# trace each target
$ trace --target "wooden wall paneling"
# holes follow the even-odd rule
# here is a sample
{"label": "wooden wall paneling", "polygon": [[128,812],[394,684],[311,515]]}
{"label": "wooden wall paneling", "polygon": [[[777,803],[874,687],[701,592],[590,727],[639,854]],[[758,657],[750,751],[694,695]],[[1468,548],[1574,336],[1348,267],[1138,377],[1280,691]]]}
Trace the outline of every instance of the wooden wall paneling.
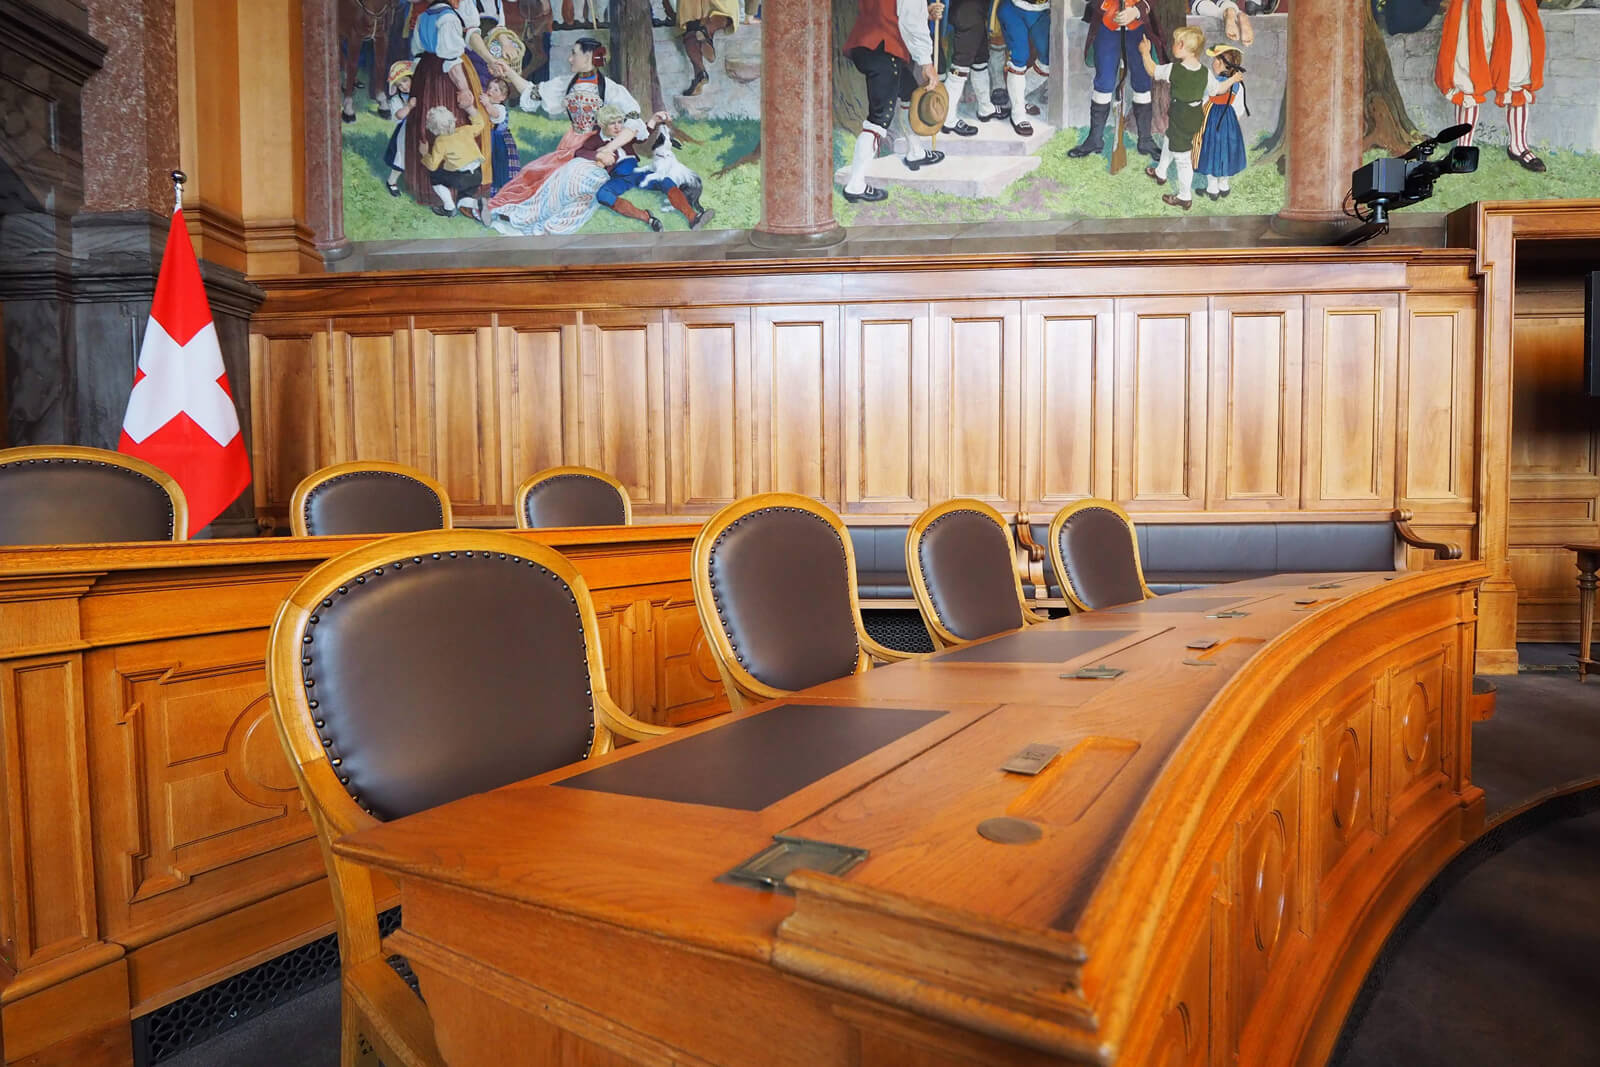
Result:
{"label": "wooden wall paneling", "polygon": [[520,313],[498,315],[495,352],[495,378],[498,388],[500,471],[499,499],[514,505],[516,487],[531,474],[553,466],[582,464],[581,405],[581,369],[578,316],[576,312]]}
{"label": "wooden wall paneling", "polygon": [[750,313],[748,308],[672,309],[667,312],[667,374],[666,395],[668,509],[675,514],[708,513],[751,493],[754,482],[750,448],[752,393]]}
{"label": "wooden wall paneling", "polygon": [[321,409],[328,399],[326,384],[318,375],[330,337],[326,331],[253,334],[250,343],[253,484],[257,510],[276,517],[286,515],[292,492],[301,479],[323,465],[326,452],[320,441]]}
{"label": "wooden wall paneling", "polygon": [[841,355],[839,345],[840,309],[835,305],[779,307],[761,305],[752,309],[754,490],[794,492],[814,497],[836,510],[843,509],[842,455]]}
{"label": "wooden wall paneling", "polygon": [[929,476],[930,501],[964,497],[978,498],[1004,511],[1017,511],[1021,503],[1020,415],[1022,398],[1020,304],[1015,301],[937,302],[930,307],[931,334]]}
{"label": "wooden wall paneling", "polygon": [[1404,345],[1399,367],[1397,449],[1400,464],[1397,491],[1400,505],[1424,511],[1452,508],[1471,511],[1476,501],[1474,441],[1476,420],[1477,330],[1476,308],[1470,295],[1418,293],[1407,295],[1404,311]]}
{"label": "wooden wall paneling", "polygon": [[929,306],[922,304],[847,305],[843,313],[845,334],[843,379],[845,442],[844,510],[850,513],[916,515],[931,503],[929,483]]}
{"label": "wooden wall paneling", "polygon": [[410,323],[403,319],[387,320],[334,320],[331,331],[328,368],[332,410],[332,447],[328,463],[357,460],[413,464],[413,398]]}
{"label": "wooden wall paneling", "polygon": [[1392,508],[1395,497],[1395,400],[1398,354],[1398,294],[1364,294],[1358,297],[1314,293],[1306,297],[1305,408],[1302,490],[1303,507],[1313,510]]}
{"label": "wooden wall paneling", "polygon": [[584,312],[581,321],[583,463],[604,470],[620,480],[629,490],[636,513],[661,514],[667,510],[667,460],[665,416],[665,354],[663,313],[655,310]]}
{"label": "wooden wall paneling", "polygon": [[497,516],[505,512],[498,497],[500,452],[493,326],[480,316],[428,317],[415,319],[412,334],[415,427],[414,434],[416,466],[438,480],[450,495],[453,510],[460,519]]}
{"label": "wooden wall paneling", "polygon": [[1211,301],[1211,362],[1207,504],[1209,510],[1292,511],[1300,507],[1300,461],[1303,384],[1303,299],[1297,295],[1216,298]]}
{"label": "wooden wall paneling", "polygon": [[1111,299],[1084,298],[1080,299],[1025,301],[1022,306],[1023,344],[1023,400],[1021,405],[1023,472],[1022,511],[1045,517],[1076,499],[1089,496],[1112,497],[1115,493],[1112,477],[1115,362],[1115,321]]}
{"label": "wooden wall paneling", "polygon": [[1117,299],[1115,415],[1117,438],[1113,460],[1116,497],[1135,510],[1203,511],[1206,496],[1208,347],[1207,301],[1204,297],[1183,297]]}

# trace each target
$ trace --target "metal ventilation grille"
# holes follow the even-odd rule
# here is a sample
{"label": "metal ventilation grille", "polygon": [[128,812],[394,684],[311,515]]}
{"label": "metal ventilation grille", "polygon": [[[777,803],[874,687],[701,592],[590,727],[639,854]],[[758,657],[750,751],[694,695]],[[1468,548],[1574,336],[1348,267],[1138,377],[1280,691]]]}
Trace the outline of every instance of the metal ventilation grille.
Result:
{"label": "metal ventilation grille", "polygon": [[905,609],[877,610],[863,608],[863,619],[868,635],[880,643],[891,649],[908,652],[930,652],[934,649],[919,612]]}

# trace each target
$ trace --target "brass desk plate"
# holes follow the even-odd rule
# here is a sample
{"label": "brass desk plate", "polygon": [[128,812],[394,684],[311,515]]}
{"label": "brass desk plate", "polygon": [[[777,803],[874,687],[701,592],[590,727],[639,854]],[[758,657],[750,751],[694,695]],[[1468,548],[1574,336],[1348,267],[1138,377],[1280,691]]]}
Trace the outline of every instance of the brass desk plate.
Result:
{"label": "brass desk plate", "polygon": [[1063,673],[1060,677],[1064,679],[1115,679],[1124,673],[1123,669],[1102,665],[1091,667],[1085,667],[1073,672]]}
{"label": "brass desk plate", "polygon": [[785,883],[787,876],[797,870],[811,870],[835,876],[841,875],[868,856],[867,849],[776,834],[772,836],[775,843],[747,859],[717,878],[717,882],[791,894]]}

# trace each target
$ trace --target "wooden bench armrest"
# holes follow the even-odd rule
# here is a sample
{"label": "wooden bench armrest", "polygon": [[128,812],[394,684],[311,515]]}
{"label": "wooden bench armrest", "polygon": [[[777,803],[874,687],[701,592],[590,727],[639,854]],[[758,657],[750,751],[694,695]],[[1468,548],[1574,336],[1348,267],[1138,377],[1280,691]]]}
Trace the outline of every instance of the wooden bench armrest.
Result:
{"label": "wooden bench armrest", "polygon": [[1019,516],[1017,522],[1017,537],[1019,545],[1026,550],[1030,561],[1036,563],[1042,562],[1045,557],[1045,549],[1033,540],[1030,525],[1026,516]]}
{"label": "wooden bench armrest", "polygon": [[1396,509],[1392,516],[1397,534],[1406,544],[1422,549],[1433,551],[1437,560],[1456,560],[1462,558],[1462,549],[1460,545],[1449,542],[1428,541],[1417,534],[1409,525],[1414,513],[1406,509]]}

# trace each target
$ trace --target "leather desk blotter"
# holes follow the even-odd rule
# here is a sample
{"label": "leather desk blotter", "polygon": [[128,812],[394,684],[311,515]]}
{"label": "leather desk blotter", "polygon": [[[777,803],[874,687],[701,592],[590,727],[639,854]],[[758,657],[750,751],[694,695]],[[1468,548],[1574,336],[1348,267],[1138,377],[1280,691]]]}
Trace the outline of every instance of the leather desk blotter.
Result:
{"label": "leather desk blotter", "polygon": [[978,644],[964,646],[938,656],[935,661],[945,663],[1062,663],[1109,644],[1121,641],[1139,632],[1135,630],[1027,630]]}
{"label": "leather desk blotter", "polygon": [[945,715],[944,711],[897,708],[786,704],[715,729],[561,780],[554,785],[676,802],[755,811],[770,805]]}
{"label": "leather desk blotter", "polygon": [[1244,604],[1252,600],[1260,598],[1259,594],[1251,597],[1240,596],[1217,598],[1199,598],[1162,596],[1136,603],[1106,610],[1105,614],[1132,614],[1178,612],[1195,613],[1207,613]]}

